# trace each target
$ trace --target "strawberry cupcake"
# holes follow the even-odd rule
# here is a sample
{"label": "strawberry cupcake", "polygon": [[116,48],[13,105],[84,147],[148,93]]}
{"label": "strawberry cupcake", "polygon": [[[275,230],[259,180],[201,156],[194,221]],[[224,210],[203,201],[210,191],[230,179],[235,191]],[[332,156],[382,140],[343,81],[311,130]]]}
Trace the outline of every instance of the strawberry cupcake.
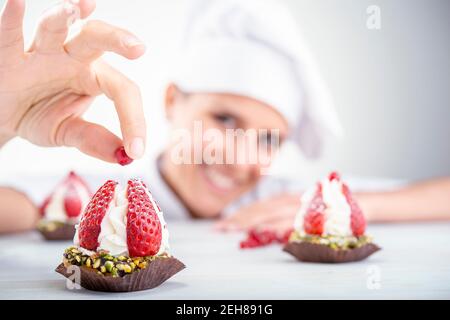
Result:
{"label": "strawberry cupcake", "polygon": [[73,238],[75,233],[75,226],[79,221],[81,214],[89,202],[91,193],[86,182],[73,171],[60,183],[59,183],[55,189],[45,200],[40,209],[41,218],[38,224],[37,228],[47,240],[69,240]]}
{"label": "strawberry cupcake", "polygon": [[170,255],[168,239],[169,235],[162,211],[143,182],[137,178],[128,181],[127,188],[120,187],[117,182],[109,180],[97,191],[89,203],[83,214],[74,237],[74,245],[66,249],[63,255],[63,262],[57,267],[56,271],[68,278],[73,276],[73,268],[78,268],[80,272],[80,285],[86,289],[98,291],[123,292],[149,289],[158,286],[185,267],[183,263]]}
{"label": "strawberry cupcake", "polygon": [[366,222],[363,213],[351,193],[347,185],[341,181],[340,176],[336,173],[331,173],[328,178],[320,182],[313,188],[304,193],[301,200],[302,205],[295,221],[294,230],[291,234],[284,250],[302,261],[332,263],[356,261],[364,259],[380,249],[377,245],[373,244],[371,237],[365,234]]}

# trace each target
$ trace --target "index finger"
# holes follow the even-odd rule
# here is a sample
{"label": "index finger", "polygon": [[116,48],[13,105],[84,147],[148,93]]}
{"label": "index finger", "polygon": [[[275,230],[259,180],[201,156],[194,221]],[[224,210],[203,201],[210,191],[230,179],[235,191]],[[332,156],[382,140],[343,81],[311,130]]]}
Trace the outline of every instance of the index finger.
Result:
{"label": "index finger", "polygon": [[126,153],[132,158],[136,159],[144,156],[146,137],[146,126],[141,95],[139,87],[129,79],[109,65],[101,61],[97,61],[94,66],[94,70],[98,84],[100,89],[109,99],[113,100],[119,119]]}

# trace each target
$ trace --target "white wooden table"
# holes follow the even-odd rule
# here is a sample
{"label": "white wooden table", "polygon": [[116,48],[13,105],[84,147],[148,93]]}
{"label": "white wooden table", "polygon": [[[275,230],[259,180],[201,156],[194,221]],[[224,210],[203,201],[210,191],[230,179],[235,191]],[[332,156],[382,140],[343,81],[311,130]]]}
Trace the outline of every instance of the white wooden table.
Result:
{"label": "white wooden table", "polygon": [[65,279],[54,271],[64,249],[71,242],[46,242],[35,232],[16,235],[0,236],[1,271],[0,276],[0,299],[205,299],[292,299],[315,298],[323,299],[338,298],[372,299],[411,298],[450,298],[450,223],[390,225],[371,225],[369,231],[384,249],[363,262],[335,265],[297,262],[277,245],[259,249],[239,250],[238,243],[243,236],[238,234],[226,235],[213,232],[209,223],[199,222],[172,223],[170,225],[172,253],[186,264],[187,268],[156,289],[130,293],[104,293],[85,290],[68,290],[65,286]]}

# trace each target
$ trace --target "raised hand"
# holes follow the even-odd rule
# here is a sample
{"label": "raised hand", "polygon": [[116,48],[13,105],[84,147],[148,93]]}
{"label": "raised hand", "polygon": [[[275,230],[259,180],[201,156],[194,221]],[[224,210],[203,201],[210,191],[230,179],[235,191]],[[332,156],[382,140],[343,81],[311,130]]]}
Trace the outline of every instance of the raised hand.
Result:
{"label": "raised hand", "polygon": [[[87,154],[109,162],[116,162],[114,151],[123,144],[129,157],[136,159],[144,155],[146,128],[140,91],[137,85],[105,62],[100,58],[105,51],[111,51],[129,59],[135,59],[141,56],[145,50],[144,44],[128,31],[112,26],[100,21],[87,21],[74,37],[67,39],[69,27],[78,18],[83,19],[89,16],[95,8],[95,0],[79,0],[65,1],[46,11],[39,21],[34,40],[28,50],[24,50],[22,25],[25,7],[24,0],[7,0],[0,17],[0,147],[11,138],[19,136],[39,146],[64,146],[75,147]],[[94,98],[102,93],[113,101],[120,121],[123,141],[105,128],[97,124],[85,121],[82,116]]]}

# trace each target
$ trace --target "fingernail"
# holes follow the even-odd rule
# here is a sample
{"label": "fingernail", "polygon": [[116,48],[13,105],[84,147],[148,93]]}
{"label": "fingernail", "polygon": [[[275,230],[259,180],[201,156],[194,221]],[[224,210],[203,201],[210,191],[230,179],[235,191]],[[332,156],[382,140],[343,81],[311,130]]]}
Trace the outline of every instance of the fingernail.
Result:
{"label": "fingernail", "polygon": [[133,47],[140,45],[143,45],[143,42],[137,38],[133,36],[128,36],[123,39],[123,42],[125,46],[130,48]]}
{"label": "fingernail", "polygon": [[144,144],[144,140],[141,138],[134,138],[131,143],[130,145],[130,149],[131,155],[134,159],[139,158],[141,158],[144,154],[145,148]]}
{"label": "fingernail", "polygon": [[79,4],[79,0],[69,0],[72,4],[77,5]]}

